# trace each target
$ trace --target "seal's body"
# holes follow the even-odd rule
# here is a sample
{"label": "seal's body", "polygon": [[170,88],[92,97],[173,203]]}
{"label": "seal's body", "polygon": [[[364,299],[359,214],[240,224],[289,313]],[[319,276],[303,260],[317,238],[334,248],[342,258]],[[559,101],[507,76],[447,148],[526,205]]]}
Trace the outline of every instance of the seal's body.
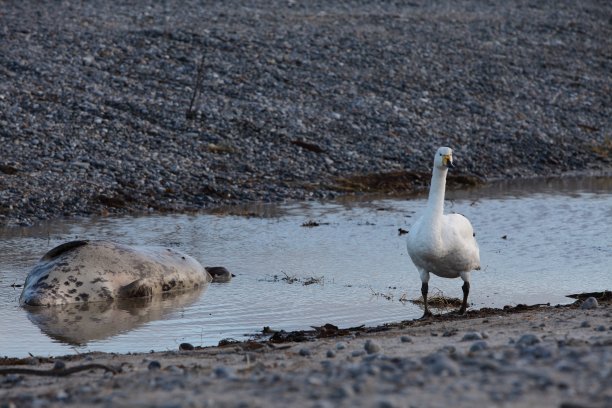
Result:
{"label": "seal's body", "polygon": [[30,272],[26,279],[20,299],[20,305],[43,306],[84,302],[109,301],[120,299],[152,296],[172,291],[191,290],[203,287],[212,280],[211,276],[197,260],[174,249],[149,247],[133,247],[108,241],[73,241],[61,245],[49,251]]}

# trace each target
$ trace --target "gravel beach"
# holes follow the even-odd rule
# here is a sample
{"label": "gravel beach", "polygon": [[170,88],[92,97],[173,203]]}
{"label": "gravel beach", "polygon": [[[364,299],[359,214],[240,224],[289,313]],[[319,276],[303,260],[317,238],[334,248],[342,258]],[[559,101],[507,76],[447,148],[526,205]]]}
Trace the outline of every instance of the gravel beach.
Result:
{"label": "gravel beach", "polygon": [[[98,353],[54,358],[0,359],[0,406],[5,407],[109,406],[116,407],[277,407],[295,406],[314,407],[524,407],[602,408],[612,406],[612,310],[610,302],[598,302],[594,299],[562,307],[541,306],[469,311],[467,317],[441,316],[429,321],[410,321],[373,328],[344,332],[322,327],[315,339],[299,334],[275,337],[302,341],[251,341],[201,349],[181,344],[182,350],[158,353],[122,355]],[[14,370],[56,370],[55,374],[93,364],[98,366],[67,376],[36,376]],[[3,370],[13,370],[10,374],[3,374]]]}
{"label": "gravel beach", "polygon": [[436,1],[385,2],[363,1],[263,1],[61,2],[51,4],[3,0],[0,12],[0,225],[29,225],[50,217],[128,213],[197,211],[225,204],[331,198],[339,194],[376,190],[413,190],[427,184],[432,154],[439,145],[451,145],[459,168],[455,174],[469,181],[611,171],[612,90],[611,86],[612,6],[606,1],[550,1],[534,2]]}

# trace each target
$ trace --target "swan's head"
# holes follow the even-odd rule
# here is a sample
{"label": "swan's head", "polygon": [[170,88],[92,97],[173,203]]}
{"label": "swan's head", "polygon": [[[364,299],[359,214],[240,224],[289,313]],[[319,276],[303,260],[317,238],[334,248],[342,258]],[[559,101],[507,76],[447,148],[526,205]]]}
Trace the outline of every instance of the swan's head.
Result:
{"label": "swan's head", "polygon": [[454,168],[452,154],[452,149],[448,147],[440,147],[437,151],[435,155],[434,162],[434,166],[440,169]]}

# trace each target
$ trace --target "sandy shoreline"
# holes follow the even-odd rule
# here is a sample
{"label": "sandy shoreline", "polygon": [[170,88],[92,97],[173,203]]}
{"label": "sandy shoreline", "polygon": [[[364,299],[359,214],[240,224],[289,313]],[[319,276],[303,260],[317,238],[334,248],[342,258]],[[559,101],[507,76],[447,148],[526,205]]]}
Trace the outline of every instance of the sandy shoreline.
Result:
{"label": "sandy shoreline", "polygon": [[[603,407],[612,404],[612,309],[610,301],[602,301],[597,308],[583,309],[579,302],[565,306],[536,306],[470,311],[466,317],[446,316],[427,321],[410,321],[355,331],[335,333],[317,339],[307,336],[299,342],[250,341],[192,350],[121,355],[96,353],[61,358],[69,369],[85,364],[100,364],[118,371],[114,373],[100,369],[94,369],[63,377],[20,374],[0,375],[0,399],[6,407],[83,405],[92,406],[204,406],[208,407],[243,406],[310,406],[314,407],[353,406],[403,407],[414,406],[452,406],[557,407]],[[45,370],[53,368],[54,359],[34,358],[0,360],[0,369],[22,368]]]}

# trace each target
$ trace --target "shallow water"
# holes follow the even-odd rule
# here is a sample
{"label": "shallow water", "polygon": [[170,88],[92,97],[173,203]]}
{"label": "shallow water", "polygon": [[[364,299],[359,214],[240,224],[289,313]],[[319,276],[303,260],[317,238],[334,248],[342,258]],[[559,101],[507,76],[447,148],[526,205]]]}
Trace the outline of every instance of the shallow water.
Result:
{"label": "shallow water", "polygon": [[[406,252],[405,236],[398,236],[398,228],[408,229],[425,205],[425,196],[410,199],[344,200],[331,203],[299,203],[287,205],[246,207],[241,212],[258,214],[250,217],[231,215],[196,215],[94,218],[49,222],[33,228],[0,229],[0,356],[57,355],[91,351],[126,352],[176,350],[181,342],[210,346],[225,338],[241,339],[266,327],[289,330],[330,323],[340,326],[370,325],[419,317],[423,310],[400,298],[416,299],[420,294],[420,280]],[[482,271],[472,273],[471,308],[494,307],[522,303],[571,303],[566,294],[612,289],[612,233],[612,178],[593,178],[494,184],[480,189],[447,193],[446,211],[460,212],[472,220],[481,250]],[[64,241],[90,238],[103,238],[136,245],[150,244],[177,247],[208,266],[223,265],[237,275],[229,284],[211,284],[204,292],[175,296],[156,301],[92,306],[89,311],[51,308],[37,314],[18,307],[19,289],[10,285],[22,284],[29,270],[45,252]],[[461,297],[461,281],[431,277],[430,288],[448,296]],[[302,227],[308,220],[320,223],[318,227]],[[288,284],[287,277],[299,279]],[[315,283],[303,285],[312,277]]]}

